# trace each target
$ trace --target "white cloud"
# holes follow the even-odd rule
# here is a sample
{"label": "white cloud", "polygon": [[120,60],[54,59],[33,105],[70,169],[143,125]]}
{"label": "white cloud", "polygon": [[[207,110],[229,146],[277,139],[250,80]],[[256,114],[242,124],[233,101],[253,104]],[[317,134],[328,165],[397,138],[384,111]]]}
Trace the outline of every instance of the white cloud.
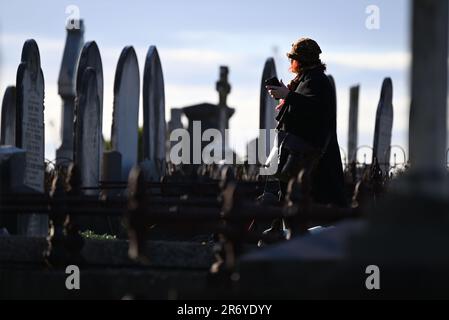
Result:
{"label": "white cloud", "polygon": [[363,52],[327,52],[322,55],[325,62],[329,64],[335,64],[358,69],[383,70],[389,71],[396,70],[405,70],[410,65],[410,54],[406,52],[381,52],[377,53]]}
{"label": "white cloud", "polygon": [[35,39],[38,44],[40,51],[47,51],[47,52],[51,51],[56,52],[62,54],[65,39],[58,39],[39,36],[33,37],[29,35],[23,34],[16,34],[0,33],[0,43],[1,47],[5,48],[12,46],[16,46],[20,45],[20,48],[26,40],[31,39]]}

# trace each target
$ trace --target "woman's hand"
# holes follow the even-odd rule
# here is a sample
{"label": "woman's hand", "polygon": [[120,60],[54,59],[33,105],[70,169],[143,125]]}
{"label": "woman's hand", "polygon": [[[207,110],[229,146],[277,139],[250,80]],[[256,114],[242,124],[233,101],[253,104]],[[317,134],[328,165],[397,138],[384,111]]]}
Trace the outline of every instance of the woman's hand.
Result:
{"label": "woman's hand", "polygon": [[272,97],[275,99],[285,99],[287,96],[289,92],[289,90],[282,81],[281,79],[280,82],[281,86],[272,86],[270,85],[266,86],[271,97]]}

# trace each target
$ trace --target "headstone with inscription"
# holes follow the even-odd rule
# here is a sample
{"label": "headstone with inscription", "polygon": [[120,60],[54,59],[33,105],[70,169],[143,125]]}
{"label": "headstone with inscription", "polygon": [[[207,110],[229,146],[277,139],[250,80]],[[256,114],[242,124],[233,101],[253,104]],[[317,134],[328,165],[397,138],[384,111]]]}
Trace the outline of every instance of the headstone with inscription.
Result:
{"label": "headstone with inscription", "polygon": [[158,52],[156,46],[151,46],[147,53],[144,69],[143,90],[143,155],[144,161],[143,165],[147,179],[158,181],[161,177],[165,175],[166,141],[165,100],[164,82],[161,64]]}
{"label": "headstone with inscription", "polygon": [[392,81],[389,77],[383,80],[380,99],[378,105],[376,115],[376,120],[374,137],[373,148],[373,161],[375,156],[376,157],[384,174],[388,172],[390,165],[390,150],[392,133],[393,119],[393,107],[392,102],[393,92]]}
{"label": "headstone with inscription", "polygon": [[100,150],[100,154],[102,154],[103,150],[102,128],[103,110],[103,90],[104,90],[102,61],[100,53],[97,45],[95,41],[90,41],[85,44],[81,52],[77,68],[76,81],[76,86],[77,96],[79,99],[83,85],[82,81],[83,79],[85,70],[90,67],[94,69],[96,74],[96,82],[97,80],[96,88],[98,94],[99,104],[99,112],[100,138],[99,142]]}
{"label": "headstone with inscription", "polygon": [[356,153],[358,141],[358,114],[359,92],[360,86],[358,85],[350,88],[350,102],[349,113],[348,136],[348,159],[349,163],[356,161]]}
{"label": "headstone with inscription", "polygon": [[78,61],[84,42],[84,25],[82,19],[79,22],[79,28],[74,28],[70,25],[66,26],[67,34],[63,57],[58,80],[58,92],[61,97],[63,102],[61,116],[61,139],[62,143],[56,152],[56,160],[58,165],[64,165],[70,163],[73,159],[73,122],[76,92],[76,70]]}
{"label": "headstone with inscription", "polygon": [[[44,149],[44,80],[43,73],[41,69],[39,50],[37,44],[34,40],[27,40],[23,47],[21,61],[17,72],[16,93],[17,97],[16,124],[16,145],[26,151],[25,184],[27,186],[36,192],[41,193],[45,192],[44,180],[45,176]],[[48,215],[33,215],[19,216],[19,233],[26,234],[32,236],[46,236],[48,232]]]}
{"label": "headstone with inscription", "polygon": [[0,145],[6,145],[15,146],[16,140],[15,134],[16,130],[16,88],[13,86],[9,86],[6,90],[3,99],[2,103],[1,118],[1,124]]}
{"label": "headstone with inscription", "polygon": [[113,122],[112,121],[111,141],[113,150],[121,153],[121,180],[126,181],[130,171],[138,162],[138,128],[139,106],[140,83],[139,74],[139,69],[137,57],[133,47],[125,47],[122,52],[118,62],[115,78],[114,89]]}
{"label": "headstone with inscription", "polygon": [[[80,168],[81,183],[82,187],[98,187],[100,175],[100,164],[101,154],[100,150],[101,138],[101,124],[100,101],[99,92],[97,86],[98,82],[97,78],[97,73],[95,69],[89,67],[84,71],[84,75],[80,81],[79,95],[77,102],[75,120],[75,162]],[[87,190],[83,193],[90,195],[98,194],[98,190]]]}

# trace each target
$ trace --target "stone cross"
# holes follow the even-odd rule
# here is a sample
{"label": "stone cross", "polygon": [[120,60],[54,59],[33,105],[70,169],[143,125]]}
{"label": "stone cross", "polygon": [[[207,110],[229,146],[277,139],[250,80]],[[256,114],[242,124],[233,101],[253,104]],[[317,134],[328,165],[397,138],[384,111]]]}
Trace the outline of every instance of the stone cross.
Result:
{"label": "stone cross", "polygon": [[67,34],[63,56],[58,81],[58,92],[63,102],[61,116],[61,145],[56,152],[56,163],[59,165],[66,165],[73,160],[73,121],[76,92],[76,70],[78,61],[84,42],[84,25],[82,20],[79,21],[80,28],[78,29],[67,26]]}
{"label": "stone cross", "polygon": [[231,91],[231,86],[228,81],[229,68],[226,66],[220,66],[220,72],[219,81],[216,82],[216,90],[218,91],[219,95],[219,106],[227,106],[227,97]]}

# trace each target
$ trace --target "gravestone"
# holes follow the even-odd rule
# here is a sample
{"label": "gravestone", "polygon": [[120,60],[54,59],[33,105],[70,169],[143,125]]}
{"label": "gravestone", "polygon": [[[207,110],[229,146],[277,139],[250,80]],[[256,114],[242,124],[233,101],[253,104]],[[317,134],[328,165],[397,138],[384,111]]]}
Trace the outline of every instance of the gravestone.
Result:
{"label": "gravestone", "polygon": [[182,119],[183,112],[182,109],[176,108],[171,108],[170,111],[171,117],[169,123],[168,121],[169,133],[177,129],[183,128]]}
{"label": "gravestone", "polygon": [[[75,162],[78,166],[80,171],[81,187],[97,187],[100,176],[100,160],[101,154],[100,150],[101,140],[101,117],[99,92],[97,87],[98,83],[96,70],[89,67],[84,71],[84,75],[80,82],[79,94],[76,107],[75,124]],[[90,195],[98,194],[98,190],[87,190],[83,193]]]}
{"label": "gravestone", "polygon": [[90,41],[85,44],[81,52],[77,68],[76,83],[77,97],[79,97],[82,87],[82,79],[83,79],[85,70],[90,67],[94,69],[96,73],[96,79],[97,83],[96,86],[98,94],[99,103],[100,127],[100,138],[99,142],[100,150],[100,154],[102,154],[103,150],[102,128],[103,104],[103,89],[104,91],[102,61],[100,53],[97,45],[95,41]]}
{"label": "gravestone", "polygon": [[61,117],[61,145],[56,152],[56,161],[58,165],[65,165],[69,163],[73,160],[73,122],[76,92],[76,70],[78,61],[84,42],[84,25],[82,20],[79,21],[80,28],[78,29],[66,26],[67,34],[63,56],[63,57],[58,80],[58,92],[63,102]]}
{"label": "gravestone", "polygon": [[[123,181],[121,167],[122,169],[122,156],[120,152],[116,151],[105,151],[102,155],[102,164],[101,181],[104,182],[116,183],[122,181]],[[118,189],[103,189],[102,192],[103,195],[112,196],[119,194],[122,192]]]}
{"label": "gravestone", "polygon": [[22,192],[25,186],[25,177],[23,169],[26,165],[26,154],[25,150],[17,148],[13,146],[0,146],[0,187],[2,192]]}
{"label": "gravestone", "polygon": [[[24,169],[26,165],[26,154],[25,150],[17,148],[13,146],[0,146],[0,193],[19,193],[27,191],[24,182]],[[10,234],[17,234],[18,228],[17,224],[18,220],[16,216],[10,215],[4,215],[0,211],[0,230],[3,226]]]}
{"label": "gravestone", "polygon": [[[43,73],[41,69],[39,50],[37,44],[34,40],[27,40],[23,47],[21,61],[17,71],[16,88],[17,101],[16,120],[16,146],[26,151],[25,184],[27,186],[36,192],[41,193],[45,191],[44,181],[45,175],[44,150],[44,80]],[[48,215],[33,215],[19,216],[19,233],[25,233],[31,236],[46,236],[48,232]]]}
{"label": "gravestone", "polygon": [[214,142],[216,142],[214,136],[213,142],[207,141],[197,141],[197,139],[202,140],[203,133],[209,129],[214,129],[220,131],[222,140],[222,145],[217,149],[221,149],[221,154],[216,157],[222,159],[234,158],[232,150],[228,149],[225,143],[226,137],[222,134],[223,130],[228,128],[229,124],[229,120],[236,111],[226,105],[227,96],[230,91],[230,85],[227,80],[228,68],[222,66],[220,69],[220,78],[216,85],[219,96],[219,104],[205,103],[184,107],[183,111],[188,120],[188,131],[191,138],[190,141],[190,150],[201,150],[201,152],[191,152],[190,157],[190,162],[196,165],[202,163],[203,160],[201,156],[205,147]]}
{"label": "gravestone", "polygon": [[348,162],[351,163],[356,161],[356,156],[358,141],[358,112],[359,96],[359,92],[360,86],[358,85],[350,88],[350,105],[349,112],[348,135]]}
{"label": "gravestone", "polygon": [[112,121],[111,139],[112,149],[119,152],[121,157],[121,181],[127,181],[130,170],[138,163],[138,134],[139,100],[140,89],[139,68],[136,54],[133,47],[125,47],[122,52],[118,62],[115,78],[114,89],[113,122]]}
{"label": "gravestone", "polygon": [[6,90],[3,99],[2,103],[1,118],[1,124],[0,145],[6,145],[15,146],[16,141],[15,137],[16,123],[16,88],[13,86],[9,86]]}
{"label": "gravestone", "polygon": [[264,87],[266,86],[265,81],[273,77],[277,76],[274,58],[268,58],[265,63],[263,70],[261,82],[260,93],[259,118],[259,126],[261,130],[261,134],[264,134],[265,139],[260,140],[265,142],[265,154],[267,157],[270,153],[270,140],[275,138],[270,136],[270,130],[275,129],[277,124],[275,118],[277,113],[275,109],[278,102],[269,95],[268,90]]}
{"label": "gravestone", "polygon": [[146,179],[159,181],[165,173],[166,143],[165,101],[164,81],[160,59],[157,50],[155,46],[151,46],[147,53],[144,69],[143,90],[143,145],[143,154],[144,162],[143,166],[146,174]]}
{"label": "gravestone", "polygon": [[[182,109],[176,108],[171,108],[170,111],[171,117],[169,122],[168,123],[168,138],[170,135],[174,130],[183,128],[182,119],[183,112]],[[171,140],[169,147],[171,151],[172,146],[176,144],[176,142],[172,141]]]}
{"label": "gravestone", "polygon": [[393,121],[393,107],[392,102],[393,92],[392,81],[389,77],[383,80],[380,99],[377,107],[375,129],[373,147],[373,164],[375,156],[376,157],[384,174],[388,172],[390,165],[390,151],[392,131]]}
{"label": "gravestone", "polygon": [[[412,72],[412,84],[409,132],[409,157],[412,170],[424,172],[438,172],[442,174],[447,172],[445,152],[447,145],[447,71],[445,67],[447,59],[448,44],[447,31],[447,1],[426,0],[428,1],[414,1],[415,10],[412,48],[414,56]],[[430,193],[443,191],[442,187],[436,189]]]}
{"label": "gravestone", "polygon": [[333,107],[333,115],[336,119],[337,109],[337,103],[336,88],[335,81],[332,75],[328,75],[328,78],[330,82],[332,90]]}

